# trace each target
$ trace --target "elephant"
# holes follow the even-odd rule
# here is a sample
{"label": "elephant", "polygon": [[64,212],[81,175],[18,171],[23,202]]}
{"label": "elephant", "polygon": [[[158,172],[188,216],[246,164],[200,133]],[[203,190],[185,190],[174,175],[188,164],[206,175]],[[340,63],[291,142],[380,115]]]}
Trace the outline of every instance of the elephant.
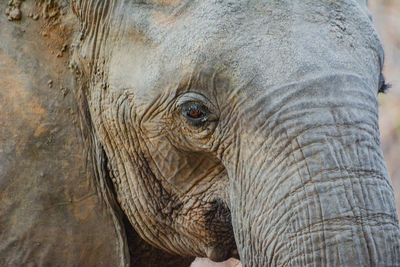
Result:
{"label": "elephant", "polygon": [[[246,266],[400,266],[400,232],[393,191],[380,146],[377,95],[388,87],[382,74],[384,52],[364,0],[225,0],[190,1],[186,0],[84,0],[34,2],[28,0],[17,5],[10,4],[8,20],[19,20],[17,9],[35,9],[43,12],[37,29],[53,50],[68,50],[69,54],[52,60],[45,70],[57,73],[57,84],[66,84],[73,89],[68,102],[54,106],[46,91],[55,86],[53,81],[30,69],[43,65],[32,59],[29,66],[19,66],[42,84],[48,82],[46,89],[35,89],[35,85],[19,85],[38,91],[49,104],[45,110],[29,106],[38,117],[49,109],[59,111],[52,117],[64,119],[57,127],[46,124],[29,133],[34,136],[54,135],[69,146],[71,157],[66,168],[61,162],[67,155],[54,149],[47,154],[19,152],[14,157],[55,163],[49,171],[62,178],[51,183],[34,168],[35,181],[27,185],[4,179],[11,191],[1,192],[3,206],[1,214],[11,214],[9,222],[3,215],[0,222],[11,234],[0,233],[8,239],[0,246],[1,261],[6,264],[26,263],[62,265],[66,261],[71,265],[188,266],[194,257],[204,257],[219,262],[235,256]],[[75,229],[66,235],[66,244],[53,234],[45,238],[51,246],[32,248],[35,238],[46,234],[47,220],[38,214],[47,214],[44,203],[55,203],[63,208],[54,216],[55,225]],[[31,216],[32,210],[24,205],[12,205],[13,201],[20,203],[29,188],[40,199],[39,212]],[[39,150],[28,135],[24,141],[33,152]],[[66,140],[76,129],[80,130],[81,139]],[[59,190],[56,198],[44,198],[45,193]],[[64,200],[62,194],[75,196],[75,191],[83,197]],[[36,39],[21,31],[15,38]],[[11,62],[24,62],[15,51]],[[70,115],[60,112],[70,106]],[[74,117],[73,123],[66,122],[69,116]],[[29,25],[36,19],[33,11]],[[37,188],[45,180],[47,187]],[[23,181],[33,181],[26,175]],[[81,171],[65,173],[69,169]],[[38,203],[37,197],[29,203]]]}

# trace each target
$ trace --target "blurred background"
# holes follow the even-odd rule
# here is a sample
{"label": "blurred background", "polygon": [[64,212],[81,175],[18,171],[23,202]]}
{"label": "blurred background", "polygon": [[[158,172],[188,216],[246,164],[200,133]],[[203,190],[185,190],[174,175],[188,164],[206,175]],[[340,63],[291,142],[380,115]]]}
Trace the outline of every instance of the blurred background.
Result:
{"label": "blurred background", "polygon": [[[400,217],[400,0],[368,0],[370,11],[373,17],[374,24],[381,38],[385,51],[385,60],[384,73],[387,83],[393,85],[386,94],[379,94],[380,109],[379,116],[379,124],[381,132],[381,141],[390,177],[391,177],[395,193],[397,210]],[[238,267],[242,265],[236,260],[230,260],[226,262],[217,264],[204,259],[196,259],[191,267]]]}
{"label": "blurred background", "polygon": [[382,146],[390,176],[394,187],[398,214],[400,214],[400,0],[369,0],[369,7],[372,14],[375,26],[382,40],[385,51],[385,59],[384,74],[388,83],[390,83],[392,86],[386,94],[379,94],[379,101],[380,105],[379,120]]}

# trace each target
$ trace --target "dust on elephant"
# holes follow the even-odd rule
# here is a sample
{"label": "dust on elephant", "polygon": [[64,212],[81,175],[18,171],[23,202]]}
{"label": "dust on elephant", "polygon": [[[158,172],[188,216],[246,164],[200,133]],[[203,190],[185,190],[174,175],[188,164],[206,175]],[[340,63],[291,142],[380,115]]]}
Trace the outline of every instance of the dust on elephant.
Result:
{"label": "dust on elephant", "polygon": [[71,65],[77,79],[76,96],[81,113],[82,125],[93,161],[95,180],[110,213],[115,215],[123,246],[131,249],[130,255],[122,249],[123,257],[135,259],[135,242],[130,242],[126,232],[132,232],[153,246],[172,254],[207,257],[215,261],[222,261],[238,253],[244,266],[318,265],[327,266],[400,266],[400,233],[392,189],[380,147],[377,111],[377,92],[386,88],[381,72],[383,64],[383,50],[368,14],[365,0],[322,1],[301,0],[281,1],[242,0],[232,1],[127,1],[74,0],[71,4],[79,25],[72,50]]}
{"label": "dust on elephant", "polygon": [[[96,163],[85,140],[84,132],[80,132],[79,114],[76,100],[72,94],[75,84],[73,74],[68,68],[72,40],[78,29],[78,22],[67,1],[42,1],[26,0],[22,1],[0,2],[0,186],[0,266],[130,266],[188,266],[194,257],[178,257],[152,247],[140,239],[132,228],[123,226],[126,219],[120,211],[117,203],[106,196],[113,193],[105,188],[100,195],[101,186],[95,178],[98,171]],[[19,14],[20,20],[16,20],[14,15]]]}

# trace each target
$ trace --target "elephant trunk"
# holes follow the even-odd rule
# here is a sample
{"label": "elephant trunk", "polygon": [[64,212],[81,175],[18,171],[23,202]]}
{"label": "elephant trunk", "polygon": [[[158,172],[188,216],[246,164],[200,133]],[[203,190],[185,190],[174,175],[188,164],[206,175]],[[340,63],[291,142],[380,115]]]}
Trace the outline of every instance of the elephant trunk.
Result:
{"label": "elephant trunk", "polygon": [[[280,95],[264,95],[261,101],[255,102],[243,114],[250,117],[241,118],[235,129],[241,131],[241,138],[234,139],[232,147],[225,159],[231,186],[230,197],[233,227],[240,256],[244,266],[377,266],[396,266],[400,264],[400,234],[393,192],[379,144],[376,95],[365,87],[358,77],[350,76],[326,77],[310,82],[305,82],[279,89]],[[273,97],[281,97],[273,102]],[[284,103],[277,106],[273,103]]]}

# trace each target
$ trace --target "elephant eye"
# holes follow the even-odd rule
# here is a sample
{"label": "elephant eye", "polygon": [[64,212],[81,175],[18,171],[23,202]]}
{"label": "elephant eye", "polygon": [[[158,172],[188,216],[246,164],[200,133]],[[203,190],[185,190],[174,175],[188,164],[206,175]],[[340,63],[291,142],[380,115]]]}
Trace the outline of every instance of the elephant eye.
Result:
{"label": "elephant eye", "polygon": [[208,108],[201,104],[199,104],[191,102],[192,103],[186,103],[181,106],[181,112],[188,121],[194,124],[197,126],[203,123],[207,122],[208,118],[209,111]]}
{"label": "elephant eye", "polygon": [[197,108],[191,108],[186,112],[186,116],[191,118],[196,119],[201,118],[205,116],[205,114]]}

